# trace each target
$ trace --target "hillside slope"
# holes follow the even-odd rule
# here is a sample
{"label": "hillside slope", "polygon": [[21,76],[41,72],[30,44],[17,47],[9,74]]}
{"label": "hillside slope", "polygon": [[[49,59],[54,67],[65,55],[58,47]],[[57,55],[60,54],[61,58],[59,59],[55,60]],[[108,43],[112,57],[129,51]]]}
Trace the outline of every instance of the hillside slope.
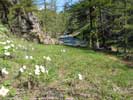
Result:
{"label": "hillside slope", "polygon": [[[121,99],[125,100],[133,98],[133,83],[133,69],[128,67],[128,66],[123,64],[119,59],[114,56],[109,56],[105,54],[85,49],[62,46],[56,45],[42,45],[29,42],[22,39],[18,39],[14,37],[10,38],[2,36],[0,36],[0,67],[1,71],[0,86],[3,86],[9,89],[9,92],[6,97],[0,97],[6,100],[9,98],[16,100],[31,100],[39,98],[50,100],[50,98],[60,100],[64,100],[68,99],[73,100],[105,100],[103,99],[110,100],[115,100],[113,99],[121,100]],[[8,73],[2,73],[2,69],[5,68]]]}

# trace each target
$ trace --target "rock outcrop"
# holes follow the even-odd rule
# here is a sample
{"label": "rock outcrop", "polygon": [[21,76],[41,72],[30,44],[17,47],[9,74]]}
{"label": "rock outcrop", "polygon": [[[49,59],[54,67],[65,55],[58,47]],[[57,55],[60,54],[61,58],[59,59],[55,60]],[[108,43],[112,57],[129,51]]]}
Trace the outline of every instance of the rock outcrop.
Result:
{"label": "rock outcrop", "polygon": [[0,9],[3,12],[1,13],[0,13],[2,21],[4,24],[8,24],[12,32],[13,33],[19,36],[26,38],[27,40],[31,40],[36,41],[40,43],[49,44],[55,44],[54,40],[49,37],[50,36],[45,36],[45,34],[42,30],[38,20],[34,13],[32,11],[28,12],[27,12],[22,8],[17,7],[14,9],[13,10],[12,22],[10,22],[10,20],[8,19],[10,19],[8,15],[10,14],[10,9],[16,5],[16,4],[20,4],[20,0],[1,0],[0,3],[1,8]]}

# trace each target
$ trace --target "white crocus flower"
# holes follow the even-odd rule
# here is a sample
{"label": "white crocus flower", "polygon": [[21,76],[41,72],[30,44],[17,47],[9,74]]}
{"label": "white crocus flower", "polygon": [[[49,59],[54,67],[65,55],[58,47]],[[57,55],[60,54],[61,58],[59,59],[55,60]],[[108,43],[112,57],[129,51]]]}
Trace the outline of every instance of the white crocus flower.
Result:
{"label": "white crocus flower", "polygon": [[24,64],[23,67],[24,71],[26,68],[26,66]]}
{"label": "white crocus flower", "polygon": [[44,56],[42,57],[45,59],[48,57]]}
{"label": "white crocus flower", "polygon": [[22,74],[24,71],[25,69],[26,71],[26,66],[24,64],[19,70]]}
{"label": "white crocus flower", "polygon": [[9,56],[10,56],[10,52],[5,52],[4,55]]}
{"label": "white crocus flower", "polygon": [[11,46],[5,46],[5,47],[3,48],[7,50],[11,48]]}
{"label": "white crocus flower", "polygon": [[0,44],[5,45],[7,43],[5,42],[0,42]]}
{"label": "white crocus flower", "polygon": [[8,44],[12,42],[9,40],[7,40],[6,43],[8,43]]}
{"label": "white crocus flower", "polygon": [[51,58],[49,56],[45,59],[48,61],[51,61]]}
{"label": "white crocus flower", "polygon": [[21,68],[18,70],[22,73],[25,71],[23,70],[25,69]]}
{"label": "white crocus flower", "polygon": [[39,69],[39,65],[35,65],[35,68],[38,69]]}
{"label": "white crocus flower", "polygon": [[35,75],[40,75],[40,70],[39,69],[35,69]]}
{"label": "white crocus flower", "polygon": [[32,75],[32,73],[29,73],[29,75]]}
{"label": "white crocus flower", "polygon": [[34,50],[34,48],[31,49]]}
{"label": "white crocus flower", "polygon": [[83,80],[83,76],[80,74],[78,74],[79,80]]}
{"label": "white crocus flower", "polygon": [[25,59],[33,59],[33,56],[25,56]]}
{"label": "white crocus flower", "polygon": [[1,96],[5,97],[9,91],[9,89],[6,89],[3,85],[0,90],[0,96]]}
{"label": "white crocus flower", "polygon": [[48,55],[48,57],[44,56],[42,57],[48,61],[51,61],[51,59]]}
{"label": "white crocus flower", "polygon": [[35,65],[35,75],[40,75],[40,66],[39,65]]}
{"label": "white crocus flower", "polygon": [[30,59],[33,59],[33,56],[29,56]]}
{"label": "white crocus flower", "polygon": [[29,56],[25,56],[25,59],[29,59]]}
{"label": "white crocus flower", "polygon": [[14,48],[16,46],[14,44],[10,44],[12,45],[10,46]]}
{"label": "white crocus flower", "polygon": [[7,68],[4,68],[1,70],[2,74],[8,75],[10,73],[5,69]]}
{"label": "white crocus flower", "polygon": [[42,73],[47,73],[48,75],[48,70],[46,69],[45,68],[43,65],[38,66],[40,65],[35,65],[35,75],[40,75],[42,71]]}

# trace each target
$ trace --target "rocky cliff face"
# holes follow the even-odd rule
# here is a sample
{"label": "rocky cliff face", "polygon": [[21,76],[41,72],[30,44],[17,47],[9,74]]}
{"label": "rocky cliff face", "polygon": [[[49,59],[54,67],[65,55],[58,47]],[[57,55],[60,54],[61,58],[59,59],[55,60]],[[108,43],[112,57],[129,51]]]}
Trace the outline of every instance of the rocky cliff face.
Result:
{"label": "rocky cliff face", "polygon": [[4,24],[8,24],[12,32],[17,35],[21,36],[29,40],[35,40],[41,43],[44,43],[45,38],[45,34],[44,33],[41,29],[40,25],[37,18],[34,14],[33,12],[25,12],[24,9],[15,9],[12,21],[12,23],[9,23],[9,18],[8,16],[10,8],[17,4],[21,3],[19,1],[21,0],[1,0],[0,3],[0,7],[1,5],[0,9],[2,12],[0,13],[2,21]]}

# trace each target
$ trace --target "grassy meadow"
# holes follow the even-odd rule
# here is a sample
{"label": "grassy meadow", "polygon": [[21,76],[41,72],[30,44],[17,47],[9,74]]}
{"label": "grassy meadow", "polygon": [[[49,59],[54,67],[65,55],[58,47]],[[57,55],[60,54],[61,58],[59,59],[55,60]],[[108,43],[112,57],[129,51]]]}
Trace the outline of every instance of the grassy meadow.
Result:
{"label": "grassy meadow", "polygon": [[[9,38],[7,37],[1,36],[0,43],[0,69],[5,68],[8,73],[5,73],[5,75],[1,75],[0,82],[0,86],[6,87],[9,91],[6,97],[0,97],[1,100],[32,100],[36,98],[38,100],[129,100],[133,99],[133,69],[130,67],[124,64],[122,60],[121,60],[115,56],[113,56],[102,53],[97,52],[83,48],[78,48],[56,45],[44,45],[28,42],[22,39],[18,39],[14,37]],[[6,48],[7,45],[11,48]],[[41,65],[43,67],[37,67]],[[52,98],[54,99],[47,99]]]}

